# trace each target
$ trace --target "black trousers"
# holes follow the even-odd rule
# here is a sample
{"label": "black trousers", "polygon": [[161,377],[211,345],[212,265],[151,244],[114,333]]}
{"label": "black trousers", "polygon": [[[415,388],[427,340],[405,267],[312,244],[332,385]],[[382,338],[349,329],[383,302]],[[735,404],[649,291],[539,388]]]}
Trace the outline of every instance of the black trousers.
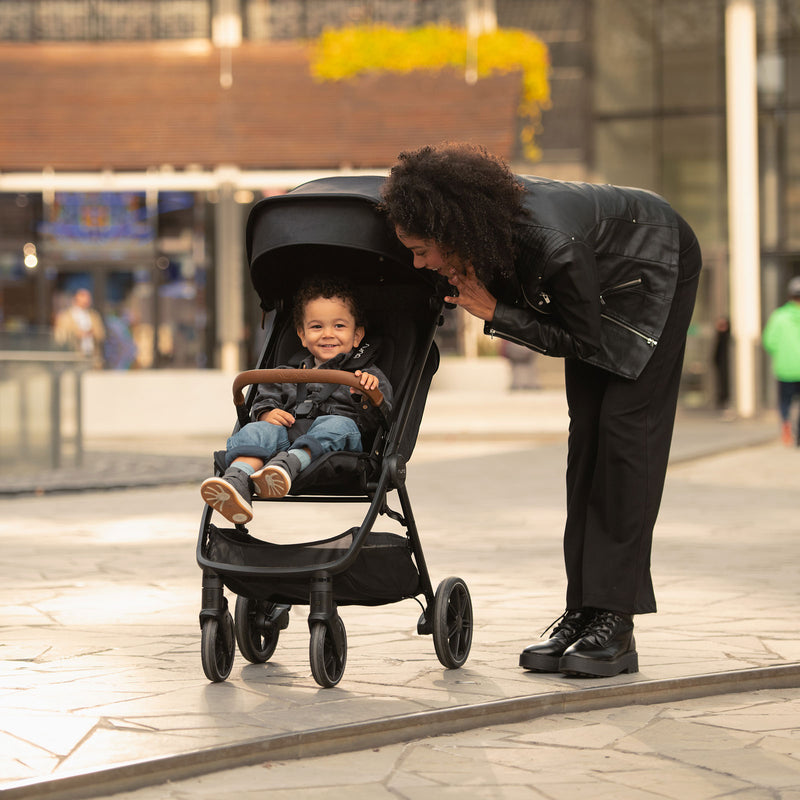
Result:
{"label": "black trousers", "polygon": [[695,302],[701,265],[700,248],[690,227],[681,220],[679,278],[668,319],[650,361],[636,381],[622,378],[573,358],[565,361],[566,390],[570,417],[567,474],[567,517],[564,539],[564,551],[567,579],[566,608],[596,607],[634,615],[657,611],[650,570],[650,560],[653,532],[663,492],[677,404],[687,332]]}

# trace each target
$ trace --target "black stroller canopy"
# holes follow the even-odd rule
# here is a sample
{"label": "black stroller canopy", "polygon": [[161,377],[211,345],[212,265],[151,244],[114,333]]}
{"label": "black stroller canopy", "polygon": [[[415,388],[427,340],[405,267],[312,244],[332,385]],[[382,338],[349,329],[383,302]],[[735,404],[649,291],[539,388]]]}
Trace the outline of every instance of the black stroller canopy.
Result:
{"label": "black stroller canopy", "polygon": [[283,195],[265,198],[253,207],[247,223],[246,243],[252,283],[260,298],[262,307],[267,310],[290,303],[300,283],[309,275],[333,275],[347,278],[361,286],[427,284],[436,294],[437,276],[425,270],[415,270],[412,265],[413,256],[397,239],[383,215],[377,210],[383,178],[379,176],[341,176],[310,181]]}

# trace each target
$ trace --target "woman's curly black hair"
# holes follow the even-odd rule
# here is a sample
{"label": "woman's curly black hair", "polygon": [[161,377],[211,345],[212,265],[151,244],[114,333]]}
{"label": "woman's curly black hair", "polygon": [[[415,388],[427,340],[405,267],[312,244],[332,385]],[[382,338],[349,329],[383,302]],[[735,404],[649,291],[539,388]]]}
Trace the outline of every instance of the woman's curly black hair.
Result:
{"label": "woman's curly black hair", "polygon": [[296,328],[303,329],[305,308],[310,302],[319,298],[329,299],[334,298],[342,300],[354,317],[356,328],[365,326],[365,315],[357,291],[353,285],[344,279],[319,276],[311,276],[302,283],[294,297],[293,312],[293,320]]}
{"label": "woman's curly black hair", "polygon": [[504,162],[481,147],[464,143],[446,143],[439,146],[426,146],[414,151],[401,152],[382,189],[381,210],[387,215],[391,223],[412,236],[434,241],[446,251],[453,251],[462,259],[472,264],[479,279],[486,285],[495,277],[507,277],[513,273],[514,248],[513,231],[514,222],[525,213],[522,204],[523,186]]}

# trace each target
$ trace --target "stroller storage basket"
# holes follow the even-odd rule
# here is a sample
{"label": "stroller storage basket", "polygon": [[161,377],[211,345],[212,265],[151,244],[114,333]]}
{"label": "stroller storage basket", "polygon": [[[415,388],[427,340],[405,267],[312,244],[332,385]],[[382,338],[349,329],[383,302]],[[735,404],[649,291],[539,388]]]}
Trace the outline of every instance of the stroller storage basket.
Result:
{"label": "stroller storage basket", "polygon": [[[212,524],[209,532],[207,554],[227,587],[236,594],[278,603],[305,604],[309,602],[309,580],[290,576],[259,576],[236,570],[236,566],[247,567],[300,568],[326,565],[339,559],[349,551],[358,528],[353,528],[337,536],[325,540],[292,544],[275,544],[259,540],[238,529],[218,528]],[[414,564],[407,537],[397,534],[373,531],[368,535],[353,564],[346,570],[336,575],[333,581],[333,599],[339,605],[382,605],[413,597],[420,593],[419,574]]]}

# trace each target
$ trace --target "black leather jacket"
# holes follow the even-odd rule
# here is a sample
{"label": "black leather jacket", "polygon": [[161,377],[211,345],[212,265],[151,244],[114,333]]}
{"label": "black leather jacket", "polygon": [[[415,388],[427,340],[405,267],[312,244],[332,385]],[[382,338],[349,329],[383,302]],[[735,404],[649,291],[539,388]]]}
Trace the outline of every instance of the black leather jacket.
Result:
{"label": "black leather jacket", "polygon": [[669,312],[678,277],[679,243],[679,216],[662,197],[644,190],[525,177],[525,206],[530,215],[518,221],[517,234],[518,253],[514,264],[518,286],[489,286],[499,299],[494,318],[485,325],[485,333],[520,343],[547,355],[578,358],[626,378],[637,378],[649,360],[661,334]]}

